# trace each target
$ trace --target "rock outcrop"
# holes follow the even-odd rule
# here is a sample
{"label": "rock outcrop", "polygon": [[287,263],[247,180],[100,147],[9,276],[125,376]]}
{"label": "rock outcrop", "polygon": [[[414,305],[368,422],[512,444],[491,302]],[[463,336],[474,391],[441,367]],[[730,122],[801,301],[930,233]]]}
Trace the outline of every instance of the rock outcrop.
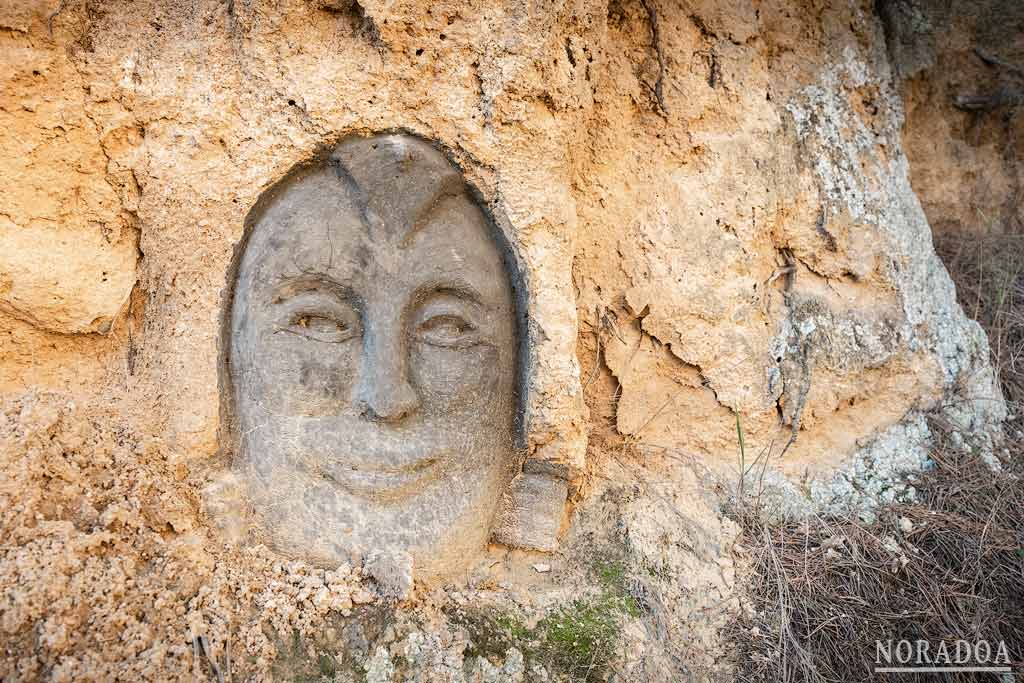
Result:
{"label": "rock outcrop", "polygon": [[[715,630],[732,603],[734,526],[721,515],[722,500],[764,486],[782,516],[816,510],[867,514],[880,502],[913,495],[899,478],[927,463],[930,413],[938,412],[986,449],[1005,414],[983,331],[962,313],[948,275],[933,251],[926,210],[963,225],[966,208],[928,168],[934,153],[956,159],[957,140],[929,147],[905,121],[904,97],[927,87],[928,69],[898,50],[908,32],[890,3],[614,0],[610,2],[494,3],[313,1],[37,0],[0,5],[0,180],[0,389],[5,401],[0,447],[0,633],[0,671],[16,680],[188,679],[222,670],[226,650],[238,676],[285,679],[310,661],[341,681],[352,670],[373,680],[553,680],[580,663],[558,646],[567,624],[613,625],[593,635],[627,672],[651,680],[717,674]],[[522,466],[504,506],[505,522],[477,569],[448,586],[416,586],[411,601],[388,613],[391,594],[358,565],[326,571],[274,556],[223,473],[233,456],[224,439],[222,329],[233,258],[253,206],[285,174],[353,134],[411,132],[446,149],[510,243],[527,293]],[[238,516],[218,531],[210,515],[218,506]],[[1004,163],[1005,188],[1019,187],[1019,168]],[[947,116],[913,107],[911,121]],[[359,654],[354,661],[334,661],[340,647]]]}

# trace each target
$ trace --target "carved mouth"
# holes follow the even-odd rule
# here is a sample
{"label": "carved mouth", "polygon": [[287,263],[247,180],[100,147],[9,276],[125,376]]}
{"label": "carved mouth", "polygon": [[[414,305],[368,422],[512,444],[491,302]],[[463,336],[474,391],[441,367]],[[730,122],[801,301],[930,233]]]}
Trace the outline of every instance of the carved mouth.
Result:
{"label": "carved mouth", "polygon": [[408,464],[396,467],[375,467],[339,460],[321,465],[320,471],[323,476],[349,492],[363,497],[388,501],[404,497],[438,477],[443,469],[441,465],[448,459],[440,457],[432,456],[419,459]]}

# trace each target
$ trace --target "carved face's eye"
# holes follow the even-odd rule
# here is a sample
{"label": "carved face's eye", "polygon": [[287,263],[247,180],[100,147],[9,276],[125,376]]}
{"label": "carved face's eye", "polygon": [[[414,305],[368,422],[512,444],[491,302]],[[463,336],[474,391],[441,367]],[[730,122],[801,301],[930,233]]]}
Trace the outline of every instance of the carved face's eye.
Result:
{"label": "carved face's eye", "polygon": [[336,343],[348,340],[355,336],[355,326],[350,322],[340,319],[332,314],[316,313],[299,313],[294,316],[291,322],[290,329],[295,332],[313,340],[332,343]]}
{"label": "carved face's eye", "polygon": [[362,330],[359,313],[348,304],[334,297],[324,296],[316,292],[306,292],[281,303],[284,307],[275,331],[303,337],[313,341],[329,343],[340,343],[361,336]]}
{"label": "carved face's eye", "polygon": [[412,330],[412,337],[417,341],[437,347],[457,349],[467,348],[482,343],[484,336],[477,321],[481,314],[479,304],[460,294],[451,292],[446,289],[435,292],[427,297],[420,305],[415,315]]}
{"label": "carved face's eye", "polygon": [[440,314],[428,318],[418,325],[415,331],[416,338],[425,343],[435,346],[449,348],[466,348],[479,342],[476,326],[460,316],[453,314]]}

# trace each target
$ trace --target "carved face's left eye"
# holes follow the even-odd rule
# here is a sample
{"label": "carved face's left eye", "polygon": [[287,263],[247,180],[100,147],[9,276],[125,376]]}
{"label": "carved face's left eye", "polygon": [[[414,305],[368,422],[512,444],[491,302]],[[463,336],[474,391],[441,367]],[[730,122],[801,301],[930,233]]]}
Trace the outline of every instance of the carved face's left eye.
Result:
{"label": "carved face's left eye", "polygon": [[415,331],[415,337],[422,342],[436,346],[448,348],[466,348],[478,343],[477,327],[472,323],[458,315],[452,314],[439,314],[428,318],[419,324]]}
{"label": "carved face's left eye", "polygon": [[280,303],[284,309],[280,314],[275,331],[285,332],[318,342],[339,343],[354,339],[362,334],[361,318],[358,312],[348,303],[315,291],[301,293]]}

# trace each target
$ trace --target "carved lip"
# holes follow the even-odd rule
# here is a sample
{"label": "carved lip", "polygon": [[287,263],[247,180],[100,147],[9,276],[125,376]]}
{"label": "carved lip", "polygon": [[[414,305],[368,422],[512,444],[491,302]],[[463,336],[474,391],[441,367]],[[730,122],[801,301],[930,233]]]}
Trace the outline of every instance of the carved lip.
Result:
{"label": "carved lip", "polygon": [[337,460],[321,465],[320,470],[322,475],[352,493],[364,497],[388,500],[403,497],[438,477],[447,458],[435,456],[426,456],[399,467],[382,467]]}

